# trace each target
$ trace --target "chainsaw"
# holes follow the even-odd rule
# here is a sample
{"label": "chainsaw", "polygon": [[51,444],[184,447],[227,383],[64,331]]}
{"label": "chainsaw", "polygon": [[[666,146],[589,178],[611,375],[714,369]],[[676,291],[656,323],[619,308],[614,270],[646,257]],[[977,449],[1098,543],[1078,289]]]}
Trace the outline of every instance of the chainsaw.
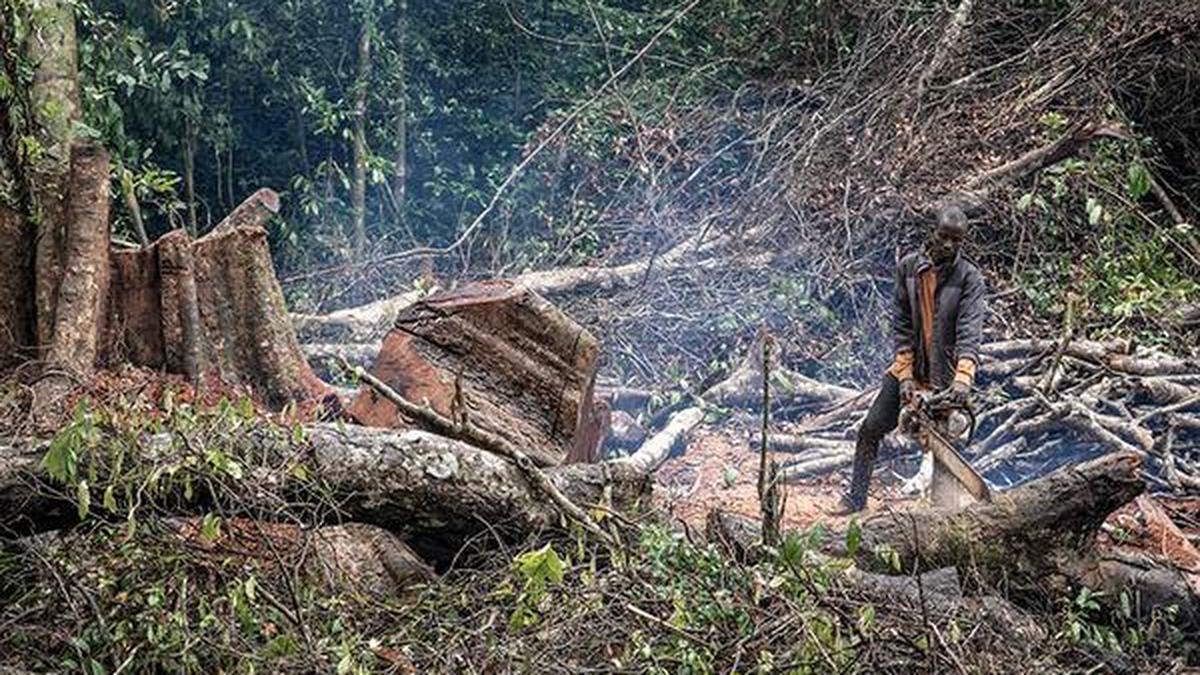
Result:
{"label": "chainsaw", "polygon": [[991,501],[990,488],[982,476],[971,467],[952,438],[948,428],[950,420],[959,417],[966,420],[967,441],[974,434],[975,418],[969,405],[952,403],[935,395],[916,399],[902,410],[899,422],[901,429],[916,438],[925,456],[919,477],[928,478],[928,489],[934,502],[940,505],[959,507],[975,501]]}

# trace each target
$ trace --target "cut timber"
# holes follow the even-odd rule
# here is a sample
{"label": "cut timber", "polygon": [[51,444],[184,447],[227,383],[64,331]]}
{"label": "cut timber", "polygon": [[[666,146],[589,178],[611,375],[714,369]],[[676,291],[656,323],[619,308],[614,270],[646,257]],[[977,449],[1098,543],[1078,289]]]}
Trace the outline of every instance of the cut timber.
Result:
{"label": "cut timber", "polygon": [[[522,286],[502,281],[476,283],[428,297],[400,312],[370,372],[404,398],[457,422],[465,416],[472,425],[507,439],[526,450],[539,465],[560,464],[569,457],[588,461],[595,458],[604,433],[594,427],[605,419],[594,411],[592,392],[598,349],[595,338],[554,306]],[[363,388],[347,410],[353,418],[368,426],[401,427],[412,423],[399,415],[396,406],[368,386]]]}

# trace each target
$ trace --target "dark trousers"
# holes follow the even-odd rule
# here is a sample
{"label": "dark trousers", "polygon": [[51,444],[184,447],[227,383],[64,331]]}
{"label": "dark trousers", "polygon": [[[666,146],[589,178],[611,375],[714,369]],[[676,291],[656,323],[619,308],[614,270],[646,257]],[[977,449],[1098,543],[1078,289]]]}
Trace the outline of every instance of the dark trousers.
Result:
{"label": "dark trousers", "polygon": [[899,381],[892,375],[887,372],[882,379],[879,391],[867,414],[858,432],[852,477],[846,500],[849,506],[856,510],[862,510],[866,504],[869,484],[880,444],[884,436],[897,426],[900,409]]}

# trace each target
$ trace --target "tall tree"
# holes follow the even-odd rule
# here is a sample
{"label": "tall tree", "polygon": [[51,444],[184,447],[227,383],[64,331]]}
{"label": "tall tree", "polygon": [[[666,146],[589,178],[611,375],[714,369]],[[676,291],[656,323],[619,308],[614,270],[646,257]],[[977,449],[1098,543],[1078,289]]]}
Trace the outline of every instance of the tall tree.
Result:
{"label": "tall tree", "polygon": [[373,7],[368,2],[363,10],[357,45],[357,75],[355,80],[353,93],[354,101],[351,120],[353,149],[352,164],[353,176],[351,188],[351,200],[354,258],[359,259],[364,255],[367,243],[365,218],[366,213],[367,163],[367,143],[366,136],[368,91],[371,72],[371,40],[374,27]]}

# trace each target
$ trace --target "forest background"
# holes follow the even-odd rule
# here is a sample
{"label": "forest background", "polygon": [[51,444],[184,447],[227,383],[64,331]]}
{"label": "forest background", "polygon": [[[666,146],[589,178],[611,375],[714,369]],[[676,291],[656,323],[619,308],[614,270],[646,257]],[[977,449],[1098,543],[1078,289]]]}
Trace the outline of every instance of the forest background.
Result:
{"label": "forest background", "polygon": [[[113,191],[135,193],[151,239],[177,226],[201,235],[254,189],[279,190],[284,208],[269,230],[274,258],[293,310],[316,313],[361,303],[445,278],[512,276],[531,269],[612,265],[659,256],[690,236],[732,234],[749,243],[718,266],[682,281],[672,272],[645,273],[635,302],[579,309],[586,323],[614,341],[609,364],[624,381],[687,380],[722,371],[760,323],[786,336],[791,363],[821,377],[867,382],[886,358],[884,304],[894,255],[919,239],[928,207],[1007,153],[1076,135],[1085,122],[1119,128],[1078,156],[1064,156],[1039,175],[1026,172],[976,210],[975,258],[985,264],[1004,316],[1026,317],[1005,332],[1059,325],[1074,294],[1076,323],[1100,337],[1127,331],[1159,344],[1180,341],[1167,319],[1197,296],[1193,193],[1197,182],[1194,50],[1179,44],[1179,25],[1137,42],[1157,55],[1151,63],[1136,48],[1098,58],[1098,46],[1117,25],[1132,35],[1165,20],[1158,7],[1037,0],[980,7],[950,45],[934,28],[947,9],[940,3],[844,3],[815,0],[676,2],[592,0],[410,3],[400,0],[245,2],[108,0],[76,4],[83,114],[78,132],[98,138],[114,155]],[[30,29],[8,8],[6,65],[0,96],[13,97],[32,72],[13,48]],[[134,240],[128,200],[116,199],[116,235]],[[779,252],[770,266],[745,265],[747,248]],[[926,73],[925,54],[942,52],[938,71]],[[1162,185],[1173,195],[1169,207],[1154,198]],[[963,95],[977,99],[974,109],[954,105]],[[28,134],[25,154],[37,154],[35,134]],[[1023,110],[994,106],[1004,96]]]}

